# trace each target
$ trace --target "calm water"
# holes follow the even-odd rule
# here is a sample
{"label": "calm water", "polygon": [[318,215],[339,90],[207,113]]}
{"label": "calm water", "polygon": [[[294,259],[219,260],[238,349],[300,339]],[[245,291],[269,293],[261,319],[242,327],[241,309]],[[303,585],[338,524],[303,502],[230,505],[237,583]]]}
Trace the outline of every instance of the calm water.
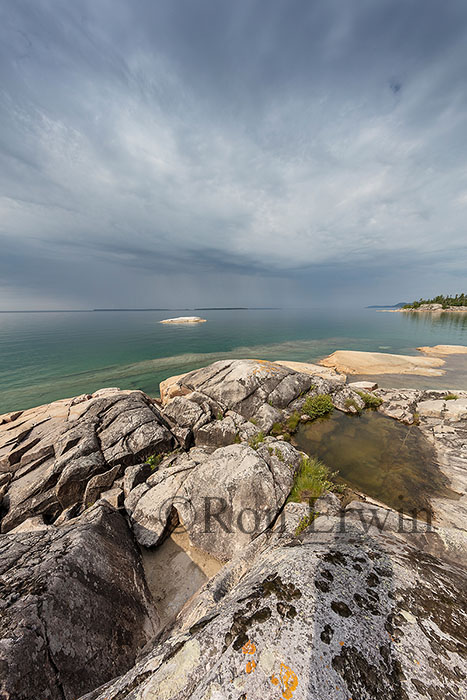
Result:
{"label": "calm water", "polygon": [[[152,395],[157,395],[159,382],[169,376],[199,367],[221,358],[246,357],[315,361],[337,349],[353,349],[414,354],[416,346],[442,343],[467,344],[467,315],[445,314],[441,316],[384,313],[363,309],[359,310],[264,310],[202,311],[208,323],[190,326],[159,325],[158,321],[169,316],[186,315],[187,311],[48,313],[0,313],[0,413],[27,408],[61,398],[94,391],[105,386],[142,389]],[[461,386],[450,381],[450,386],[467,389],[467,376],[463,375]],[[439,384],[434,379],[417,378],[430,386]]]}
{"label": "calm water", "polygon": [[297,445],[309,455],[318,457],[333,471],[338,471],[339,480],[396,509],[407,513],[430,509],[430,498],[434,496],[456,497],[455,493],[448,488],[448,482],[437,466],[434,450],[417,427],[404,425],[368,409],[360,416],[350,416],[335,410],[329,417],[301,425],[294,438]]}

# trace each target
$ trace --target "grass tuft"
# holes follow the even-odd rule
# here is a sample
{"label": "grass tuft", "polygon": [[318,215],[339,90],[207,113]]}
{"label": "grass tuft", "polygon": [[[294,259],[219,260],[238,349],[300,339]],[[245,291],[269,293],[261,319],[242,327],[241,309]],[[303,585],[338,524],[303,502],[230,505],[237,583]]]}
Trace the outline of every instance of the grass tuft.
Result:
{"label": "grass tuft", "polygon": [[310,512],[310,513],[302,517],[297,526],[294,533],[297,538],[314,520],[315,520],[319,513],[314,512]]}
{"label": "grass tuft", "polygon": [[327,466],[317,458],[303,457],[298,471],[289,497],[287,502],[301,502],[307,500],[319,498],[325,491],[334,491],[338,488],[331,480],[338,472],[331,473]]}
{"label": "grass tuft", "polygon": [[358,414],[361,414],[362,410],[353,398],[348,398],[345,402],[345,408],[349,409],[353,407]]}
{"label": "grass tuft", "polygon": [[332,412],[334,407],[330,395],[326,394],[319,394],[313,397],[308,397],[305,401],[303,408],[303,412],[308,415],[313,419],[326,415]]}
{"label": "grass tuft", "polygon": [[365,392],[361,391],[357,391],[358,394],[364,402],[366,408],[372,408],[374,409],[378,407],[383,403],[381,398],[370,393]]}
{"label": "grass tuft", "polygon": [[255,450],[257,450],[258,449],[265,438],[264,434],[261,430],[259,433],[252,437],[249,441],[249,446]]}
{"label": "grass tuft", "polygon": [[286,427],[288,432],[293,433],[296,431],[300,422],[301,414],[297,411],[294,412],[294,413],[290,415],[286,422]]}
{"label": "grass tuft", "polygon": [[149,457],[146,461],[146,463],[150,465],[152,470],[152,471],[156,471],[162,460],[164,456],[163,454],[159,454],[157,455],[153,455]]}

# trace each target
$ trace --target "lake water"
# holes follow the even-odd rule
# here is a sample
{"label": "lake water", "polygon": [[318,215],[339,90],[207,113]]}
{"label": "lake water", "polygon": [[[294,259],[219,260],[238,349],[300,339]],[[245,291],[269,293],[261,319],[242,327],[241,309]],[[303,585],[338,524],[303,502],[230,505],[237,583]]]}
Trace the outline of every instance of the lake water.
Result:
{"label": "lake water", "polygon": [[[144,390],[151,395],[158,395],[159,382],[172,375],[188,371],[222,358],[249,357],[269,359],[285,359],[314,362],[338,349],[346,349],[415,354],[418,345],[451,344],[467,344],[467,314],[413,314],[383,313],[368,309],[344,310],[214,310],[195,312],[186,310],[113,312],[0,313],[0,413],[27,408],[61,398],[94,391],[105,386]],[[467,389],[466,359],[462,358],[455,374],[445,378],[404,378],[404,385],[442,386]],[[208,323],[193,325],[160,325],[162,318],[198,313],[207,319]]]}

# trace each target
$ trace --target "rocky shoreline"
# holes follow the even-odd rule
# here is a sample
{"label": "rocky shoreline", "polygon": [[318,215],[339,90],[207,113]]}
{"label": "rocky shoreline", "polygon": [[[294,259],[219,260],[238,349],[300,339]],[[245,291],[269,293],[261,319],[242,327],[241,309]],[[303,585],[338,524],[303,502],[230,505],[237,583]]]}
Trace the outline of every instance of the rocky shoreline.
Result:
{"label": "rocky shoreline", "polygon": [[[455,400],[443,391],[379,389],[348,384],[345,376],[323,366],[254,360],[226,360],[162,383],[160,402],[139,391],[104,390],[0,417],[0,608],[0,696],[6,700],[55,699],[111,700],[142,699],[239,700],[243,698],[380,698],[448,699],[461,697],[466,685],[466,577],[467,391],[457,391]],[[304,456],[274,428],[303,413],[306,399],[326,395],[337,410],[351,413],[365,408],[362,388],[382,400],[377,411],[421,430],[436,450],[440,468],[459,497],[433,500],[434,523],[415,521],[369,499],[346,501],[329,492],[313,504],[313,518],[308,503],[286,503]],[[196,591],[193,551],[210,559]],[[183,557],[190,558],[191,588],[183,580]],[[165,577],[173,596],[170,600],[156,591]],[[164,551],[174,530],[183,533],[167,555]]]}

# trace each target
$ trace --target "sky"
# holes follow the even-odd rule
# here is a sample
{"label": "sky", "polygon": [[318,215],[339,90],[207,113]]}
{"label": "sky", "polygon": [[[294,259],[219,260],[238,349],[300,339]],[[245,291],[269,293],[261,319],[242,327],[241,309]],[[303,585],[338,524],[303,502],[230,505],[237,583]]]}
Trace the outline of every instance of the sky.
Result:
{"label": "sky", "polygon": [[308,306],[385,304],[467,290],[467,2],[461,0],[134,0],[0,0],[0,309],[52,309],[226,306]]}

